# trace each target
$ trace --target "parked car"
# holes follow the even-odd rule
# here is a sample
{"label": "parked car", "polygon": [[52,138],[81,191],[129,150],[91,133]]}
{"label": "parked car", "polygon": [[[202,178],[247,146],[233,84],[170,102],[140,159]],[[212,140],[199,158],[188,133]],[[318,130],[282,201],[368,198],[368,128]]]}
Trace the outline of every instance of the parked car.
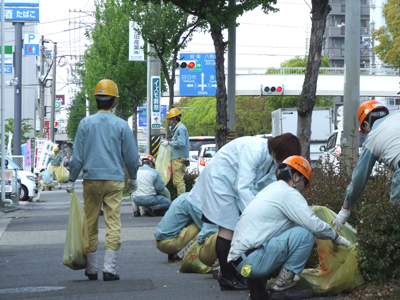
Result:
{"label": "parked car", "polygon": [[[8,169],[8,161],[9,160],[5,159],[6,178],[5,189],[5,195],[6,199],[12,199],[13,201],[14,202],[19,199],[20,192],[21,188],[21,182],[18,176],[18,172],[16,169],[12,170]],[[0,186],[0,192],[1,190],[1,184]],[[0,174],[0,179],[1,177],[1,172]],[[0,166],[1,168],[1,163]]]}
{"label": "parked car", "polygon": [[185,171],[189,173],[198,172],[198,163],[197,161],[200,148],[202,145],[215,143],[215,137],[213,136],[196,136],[192,137],[189,137],[189,156],[190,164]]}
{"label": "parked car", "polygon": [[204,144],[206,145],[202,145],[198,153],[197,167],[199,175],[202,172],[206,165],[212,158],[215,155],[216,151],[216,144]]}
{"label": "parked car", "polygon": [[12,169],[17,170],[18,178],[20,179],[21,183],[21,189],[20,193],[19,200],[23,201],[27,201],[28,199],[36,196],[38,192],[38,182],[37,177],[34,173],[27,171],[23,170],[17,165],[13,162],[11,158],[5,156],[5,160],[9,161],[8,162],[8,169]]}
{"label": "parked car", "polygon": [[[321,161],[323,166],[328,162],[332,164],[334,168],[338,170],[340,166],[341,146],[343,144],[342,141],[343,129],[333,131],[328,139],[326,146],[320,146],[320,150],[324,152],[323,156],[321,156]],[[359,154],[361,151],[363,142],[365,142],[366,135],[360,132],[359,137],[356,143],[355,147],[359,147]],[[376,162],[371,175],[373,176],[377,174],[385,168],[384,164]]]}

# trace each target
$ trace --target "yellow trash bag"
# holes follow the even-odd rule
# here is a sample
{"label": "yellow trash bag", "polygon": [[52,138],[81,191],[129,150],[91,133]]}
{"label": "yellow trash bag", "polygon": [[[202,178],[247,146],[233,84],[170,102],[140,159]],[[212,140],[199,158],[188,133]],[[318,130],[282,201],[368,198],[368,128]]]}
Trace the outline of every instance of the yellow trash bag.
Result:
{"label": "yellow trash bag", "polygon": [[[314,296],[327,296],[337,294],[346,291],[348,292],[363,284],[364,280],[360,273],[358,268],[357,255],[356,231],[347,222],[344,228],[340,232],[341,235],[351,242],[353,246],[349,248],[343,246],[339,247],[330,240],[320,240],[316,238],[316,243],[319,260],[319,266],[315,269],[306,269],[299,275],[300,279],[296,284],[296,288],[311,290]],[[326,207],[320,206],[315,206],[311,208],[318,217],[329,224],[336,218],[336,213]]]}
{"label": "yellow trash bag", "polygon": [[64,250],[63,259],[62,263],[68,267],[74,270],[86,269],[86,250],[88,246],[88,231],[86,218],[80,201],[74,190],[72,193],[68,193],[71,202],[70,209],[66,239]]}
{"label": "yellow trash bag", "polygon": [[170,180],[172,167],[171,164],[171,146],[167,145],[169,146],[163,147],[165,146],[160,146],[156,161],[156,170],[160,173],[162,178],[165,185],[167,185]]}
{"label": "yellow trash bag", "polygon": [[63,183],[68,183],[69,181],[69,171],[62,165],[61,164],[55,172],[55,174],[57,178],[58,182]]}
{"label": "yellow trash bag", "polygon": [[200,261],[197,254],[197,252],[198,244],[196,240],[190,247],[183,258],[181,264],[179,271],[181,273],[199,273],[203,274],[207,273],[211,271],[211,267],[207,266]]}

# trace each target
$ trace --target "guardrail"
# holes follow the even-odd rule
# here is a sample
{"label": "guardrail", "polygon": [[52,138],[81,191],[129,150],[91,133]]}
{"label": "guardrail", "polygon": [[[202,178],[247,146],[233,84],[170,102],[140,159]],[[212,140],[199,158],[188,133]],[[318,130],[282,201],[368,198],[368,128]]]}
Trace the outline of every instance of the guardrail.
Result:
{"label": "guardrail", "polygon": [[[282,75],[301,74],[305,74],[305,67],[281,67],[277,68],[263,67],[241,67],[236,69],[236,74],[265,74]],[[395,76],[399,76],[399,70],[395,70],[391,68],[360,68],[360,75],[378,75]],[[344,75],[345,68],[337,68],[332,67],[330,68],[319,68],[319,75]]]}

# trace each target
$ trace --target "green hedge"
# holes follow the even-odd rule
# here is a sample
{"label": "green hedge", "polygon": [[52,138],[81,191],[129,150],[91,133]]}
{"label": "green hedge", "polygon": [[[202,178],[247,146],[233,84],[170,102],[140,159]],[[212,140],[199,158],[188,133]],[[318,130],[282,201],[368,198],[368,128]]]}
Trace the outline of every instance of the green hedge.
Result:
{"label": "green hedge", "polygon": [[[360,270],[366,281],[372,281],[377,282],[386,280],[392,278],[400,278],[400,204],[392,204],[389,200],[392,173],[387,170],[382,170],[373,176],[369,181],[366,188],[351,211],[351,215],[348,222],[357,229],[358,247],[359,254],[358,258]],[[347,167],[343,161],[341,164],[341,168],[337,168],[332,162],[327,162],[323,165],[319,164],[313,169],[312,186],[303,193],[310,205],[322,205],[331,209],[336,212],[339,212],[344,200],[346,189],[351,180],[352,167]],[[312,255],[307,263],[307,267],[314,267],[318,264],[317,255]]]}

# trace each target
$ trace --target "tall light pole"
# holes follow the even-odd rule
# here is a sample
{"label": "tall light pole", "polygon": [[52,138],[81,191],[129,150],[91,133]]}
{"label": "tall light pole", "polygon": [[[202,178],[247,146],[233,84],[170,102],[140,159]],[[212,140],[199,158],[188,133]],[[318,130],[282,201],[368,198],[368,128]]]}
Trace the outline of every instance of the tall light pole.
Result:
{"label": "tall light pole", "polygon": [[53,61],[52,65],[53,67],[52,90],[51,111],[50,126],[50,140],[55,143],[54,134],[54,128],[55,114],[55,110],[56,90],[56,66],[57,60],[56,62],[57,50],[57,44],[58,43],[54,42]]}

